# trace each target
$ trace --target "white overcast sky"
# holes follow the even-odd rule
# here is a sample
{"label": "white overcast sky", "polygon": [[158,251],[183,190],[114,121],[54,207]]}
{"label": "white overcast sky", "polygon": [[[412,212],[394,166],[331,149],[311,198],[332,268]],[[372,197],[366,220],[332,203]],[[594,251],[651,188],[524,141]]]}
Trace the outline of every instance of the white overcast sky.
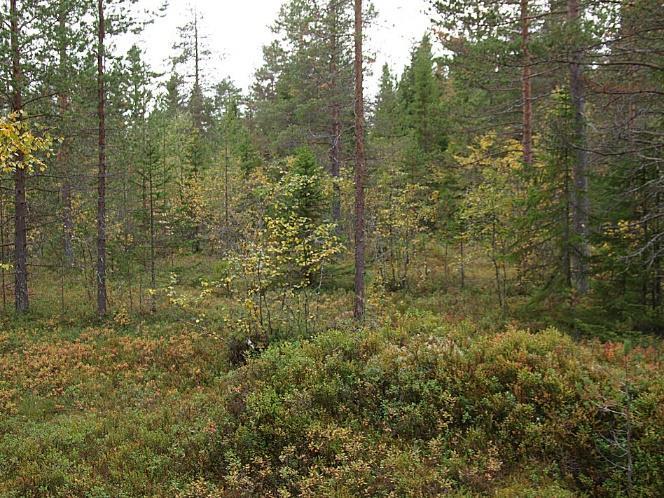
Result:
{"label": "white overcast sky", "polygon": [[[254,72],[262,64],[262,47],[272,41],[272,34],[268,27],[275,20],[283,0],[171,0],[166,17],[158,19],[141,35],[139,41],[152,68],[159,71],[167,70],[165,62],[172,53],[172,46],[177,37],[176,28],[187,21],[189,9],[195,8],[201,16],[201,31],[208,36],[207,45],[214,54],[206,70],[210,83],[229,77],[238,85],[246,90],[251,84]],[[373,76],[368,79],[367,89],[372,96],[376,90],[381,67],[386,61],[398,73],[408,61],[411,47],[415,41],[420,39],[430,25],[426,10],[427,0],[373,0],[379,16],[376,25],[369,34],[371,43],[368,48],[376,54],[377,60],[372,68]],[[140,7],[160,4],[160,0],[143,0]]]}

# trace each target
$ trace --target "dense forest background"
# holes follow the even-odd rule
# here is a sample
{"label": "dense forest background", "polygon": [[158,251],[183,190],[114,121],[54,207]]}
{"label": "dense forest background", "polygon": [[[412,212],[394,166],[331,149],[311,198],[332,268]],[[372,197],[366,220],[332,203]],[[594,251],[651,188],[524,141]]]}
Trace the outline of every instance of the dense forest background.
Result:
{"label": "dense forest background", "polygon": [[[410,64],[398,75],[390,67],[376,68],[364,46],[381,8],[358,0],[285,0],[250,92],[241,91],[229,78],[208,72],[207,26],[193,9],[180,28],[167,74],[155,74],[139,45],[120,52],[117,40],[139,32],[164,10],[143,12],[137,0],[7,0],[0,5],[0,285],[2,308],[0,400],[2,473],[8,495],[117,496],[270,496],[434,496],[454,489],[480,493],[548,488],[546,496],[600,495],[656,496],[664,482],[662,418],[661,337],[664,327],[664,10],[658,0],[430,1],[431,29],[412,47]],[[130,480],[121,457],[84,455],[102,431],[140,444],[123,452],[138,470]],[[94,413],[103,406],[126,406],[120,427],[108,428],[113,419],[84,418],[74,429],[72,412]],[[188,441],[172,422],[178,412],[185,421],[209,424]],[[364,91],[362,75],[380,71],[380,88],[375,98]],[[164,431],[160,436],[131,433],[149,419]],[[64,450],[48,430],[68,432]],[[32,429],[17,429],[21,416],[33,420]],[[152,447],[155,461],[136,462]]]}
{"label": "dense forest background", "polygon": [[[30,296],[38,308],[59,294],[61,313],[77,305],[72,288],[94,297],[98,283],[97,245],[104,238],[109,291],[99,310],[149,311],[164,300],[168,271],[179,254],[201,254],[227,263],[229,276],[266,264],[274,273],[250,289],[255,296],[333,282],[354,242],[353,175],[355,160],[353,43],[354,18],[350,2],[286,2],[273,27],[275,41],[264,49],[264,61],[247,96],[229,80],[205,72],[210,53],[196,13],[180,29],[180,42],[174,46],[170,74],[156,75],[146,65],[139,46],[120,54],[113,47],[118,35],[142,29],[147,19],[131,2],[111,2],[106,7],[106,38],[99,38],[97,4],[64,0],[60,2],[24,1],[4,6],[2,31],[3,111],[10,121],[54,140],[38,167],[5,164],[0,204],[3,309],[27,310]],[[378,97],[368,104],[367,258],[373,294],[426,286],[442,291],[484,285],[507,314],[522,310],[580,333],[605,324],[635,331],[656,332],[662,328],[662,126],[661,14],[657,2],[522,3],[433,2],[431,31],[413,48],[411,64],[399,75],[384,66]],[[104,97],[105,137],[99,138],[99,97]],[[104,237],[98,237],[100,196],[104,203]],[[307,261],[286,261],[301,244]],[[370,9],[364,20],[370,36],[374,13]],[[266,261],[248,261],[260,253]]]}

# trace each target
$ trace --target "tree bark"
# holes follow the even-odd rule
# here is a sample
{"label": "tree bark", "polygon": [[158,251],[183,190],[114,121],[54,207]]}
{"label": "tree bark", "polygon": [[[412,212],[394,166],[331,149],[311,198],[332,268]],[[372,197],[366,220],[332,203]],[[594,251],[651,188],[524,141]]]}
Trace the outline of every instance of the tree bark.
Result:
{"label": "tree bark", "polygon": [[156,279],[155,250],[156,246],[155,241],[155,222],[154,199],[153,171],[151,165],[149,172],[149,214],[150,236],[150,282],[151,286],[150,297],[150,310],[152,314],[156,314],[156,299],[155,295],[156,287]]}
{"label": "tree bark", "polygon": [[0,276],[2,288],[2,296],[3,312],[6,312],[7,304],[6,282],[5,259],[5,206],[4,189],[2,184],[2,180],[0,180],[0,265],[3,265],[0,269]]}
{"label": "tree bark", "polygon": [[[340,178],[341,134],[341,128],[340,105],[335,101],[332,111],[332,140],[330,156],[331,164],[331,174],[333,181],[332,218],[335,223],[339,223],[341,219],[341,194],[339,182]],[[336,83],[333,88],[336,92]]]}
{"label": "tree bark", "polygon": [[339,84],[338,80],[339,76],[339,41],[337,32],[338,18],[338,1],[332,0],[333,15],[331,28],[332,34],[331,43],[330,74],[331,78],[330,85],[332,96],[331,123],[330,173],[333,180],[333,194],[331,210],[332,220],[338,224],[341,219],[341,195],[339,182],[340,176],[341,134],[341,106],[339,102],[338,88]]}
{"label": "tree bark", "polygon": [[[661,238],[658,238],[654,246],[655,257],[653,270],[654,272],[653,299],[653,308],[659,310],[657,314],[661,314],[663,301],[662,296],[663,283],[662,258],[662,245]],[[661,189],[656,196],[656,203],[661,214],[663,202]],[[656,222],[656,229],[657,233],[662,233],[661,222],[661,216]],[[661,171],[659,175],[661,178]]]}
{"label": "tree bark", "polygon": [[[572,253],[572,261],[575,289],[580,295],[585,295],[589,290],[588,260],[590,255],[589,244],[589,213],[590,205],[588,195],[588,157],[586,144],[585,101],[581,52],[579,48],[575,48],[571,58],[569,69],[570,73],[570,94],[574,111],[575,159],[573,170],[574,183],[572,195],[572,209],[574,236],[574,249]],[[568,22],[576,29],[580,22],[579,0],[568,0]],[[577,32],[572,36],[578,36]]]}
{"label": "tree bark", "polygon": [[533,132],[532,117],[533,117],[532,104],[531,56],[528,43],[530,34],[529,31],[530,24],[529,13],[529,4],[528,0],[521,0],[521,13],[520,17],[521,21],[521,31],[523,58],[522,83],[523,117],[523,135],[522,139],[524,164],[531,167],[533,163]]}
{"label": "tree bark", "polygon": [[460,285],[462,290],[465,289],[466,283],[465,260],[465,251],[466,253],[465,244],[463,238],[466,234],[462,234],[462,237],[460,243],[460,265],[459,269],[460,277]]}
{"label": "tree bark", "polygon": [[70,180],[68,176],[62,180],[64,181],[61,187],[61,200],[63,208],[63,249],[65,262],[67,266],[72,267],[75,265],[75,259],[73,245],[73,231],[74,229],[72,212],[73,214],[72,201],[72,188]]}
{"label": "tree bark", "polygon": [[[15,230],[15,249],[14,254],[15,276],[15,305],[17,312],[22,313],[28,311],[29,307],[28,275],[27,262],[27,225],[26,170],[18,165],[14,174],[15,182],[15,214],[14,218]],[[23,110],[21,57],[19,41],[20,33],[17,0],[10,0],[10,44],[12,63],[12,112],[20,114]],[[19,114],[18,119],[24,119]],[[19,164],[23,157],[19,157]]]}
{"label": "tree bark", "polygon": [[[68,144],[65,138],[62,143],[58,151],[56,162],[60,165],[62,176],[61,192],[63,235],[63,251],[65,264],[70,267],[74,266],[73,233],[72,198],[72,189],[71,180],[68,169]],[[69,108],[69,96],[66,91],[64,81],[67,76],[66,62],[68,49],[65,32],[66,30],[66,4],[61,0],[59,6],[59,10],[58,14],[59,18],[60,40],[59,54],[60,60],[60,77],[58,97],[58,105],[61,119],[64,124],[67,112]]]}
{"label": "tree bark", "polygon": [[563,241],[562,268],[566,287],[571,288],[573,283],[572,278],[573,274],[572,267],[572,246],[570,241],[571,235],[571,218],[572,200],[571,175],[568,165],[569,161],[565,153],[564,164],[565,164],[564,181],[564,198],[565,204],[563,216],[563,230],[562,235]]}
{"label": "tree bark", "polygon": [[363,23],[362,0],[355,0],[355,124],[356,146],[355,189],[355,289],[354,316],[357,321],[363,320],[365,313],[365,196],[364,185],[366,173],[365,144],[365,126],[363,80]]}
{"label": "tree bark", "polygon": [[98,51],[97,55],[98,83],[98,117],[99,121],[98,146],[99,159],[98,166],[98,199],[97,222],[97,312],[100,317],[104,317],[107,311],[106,266],[106,178],[107,174],[106,155],[105,97],[104,67],[105,35],[104,0],[98,0]]}
{"label": "tree bark", "polygon": [[227,128],[225,139],[225,150],[224,173],[224,207],[225,229],[225,235],[227,238],[230,233],[230,226],[229,203],[229,145],[228,141],[229,139],[228,135],[229,131]]}
{"label": "tree bark", "polygon": [[200,78],[200,59],[201,55],[200,50],[200,44],[198,26],[198,15],[196,10],[194,16],[194,85],[191,100],[191,109],[194,126],[199,133],[202,133],[203,129],[203,96]]}

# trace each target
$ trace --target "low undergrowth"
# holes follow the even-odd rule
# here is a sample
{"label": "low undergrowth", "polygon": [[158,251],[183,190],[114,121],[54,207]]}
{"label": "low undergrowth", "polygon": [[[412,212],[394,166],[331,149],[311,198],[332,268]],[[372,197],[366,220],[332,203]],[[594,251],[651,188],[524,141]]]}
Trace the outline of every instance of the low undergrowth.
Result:
{"label": "low undergrowth", "polygon": [[400,313],[398,303],[388,314],[367,328],[322,331],[310,339],[277,341],[252,354],[239,369],[232,366],[227,337],[174,321],[73,329],[46,323],[2,333],[0,343],[0,496],[171,496],[194,497],[241,496],[436,496],[440,494],[514,496],[657,496],[664,485],[664,380],[661,375],[662,353],[655,347],[632,348],[621,343],[576,342],[553,329],[534,334],[508,325],[497,332],[486,323],[424,311]]}
{"label": "low undergrowth", "polygon": [[537,334],[511,329],[499,334],[483,334],[468,322],[450,327],[430,315],[405,316],[398,327],[350,333],[339,331],[322,334],[312,341],[274,347],[230,376],[226,383],[223,418],[219,420],[210,468],[223,496],[435,496],[452,492],[511,495],[509,489],[533,490],[533,496],[565,496],[569,494],[657,496],[664,484],[664,410],[664,380],[658,374],[661,358],[653,348],[627,351],[621,346],[595,343],[581,346],[553,329]]}

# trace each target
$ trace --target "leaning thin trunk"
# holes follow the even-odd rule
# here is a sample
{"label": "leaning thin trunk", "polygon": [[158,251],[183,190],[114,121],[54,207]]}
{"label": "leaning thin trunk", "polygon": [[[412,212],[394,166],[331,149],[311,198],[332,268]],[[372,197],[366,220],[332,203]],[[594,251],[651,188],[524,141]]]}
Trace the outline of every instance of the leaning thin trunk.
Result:
{"label": "leaning thin trunk", "polygon": [[194,127],[200,134],[203,130],[203,97],[201,84],[200,69],[201,56],[200,49],[200,43],[198,27],[198,15],[196,10],[194,13],[194,83],[191,100],[191,109]]}
{"label": "leaning thin trunk", "polygon": [[491,248],[492,252],[491,256],[492,262],[494,266],[496,285],[498,299],[501,310],[504,310],[504,302],[503,289],[501,281],[500,267],[498,257],[497,228],[497,224],[496,220],[493,220],[492,227],[492,239]]}
{"label": "leaning thin trunk", "polygon": [[532,90],[531,67],[531,56],[529,48],[529,25],[530,25],[528,0],[521,0],[521,37],[523,56],[522,85],[523,115],[523,135],[522,139],[523,147],[523,155],[524,163],[528,166],[532,166],[533,162],[533,130],[532,119],[533,115],[532,108]]}
{"label": "leaning thin trunk", "polygon": [[75,261],[73,245],[73,225],[72,190],[72,186],[66,172],[61,189],[61,198],[63,213],[63,246],[64,258],[67,266],[72,267],[75,265]]}
{"label": "leaning thin trunk", "polygon": [[229,145],[228,141],[229,139],[227,130],[225,141],[225,150],[224,173],[224,210],[226,238],[230,233],[230,226],[229,203]]}
{"label": "leaning thin trunk", "polygon": [[[69,145],[65,138],[58,151],[56,161],[60,168],[62,177],[61,192],[63,235],[63,251],[65,264],[70,267],[74,266],[72,200],[72,187],[70,175],[68,169]],[[66,121],[66,114],[69,109],[70,101],[64,82],[67,76],[67,59],[68,49],[66,32],[66,3],[61,0],[59,6],[59,28],[61,41],[59,48],[59,68],[60,86],[58,96],[58,106],[61,120],[64,125]]]}
{"label": "leaning thin trunk", "polygon": [[[562,264],[563,274],[565,281],[566,288],[571,288],[572,284],[572,272],[571,255],[572,249],[570,239],[571,235],[570,222],[570,214],[572,204],[570,182],[570,174],[569,169],[566,165],[565,169],[564,184],[564,201],[565,203],[562,222],[562,226],[563,230],[562,235]],[[564,164],[567,165],[569,160],[565,156]]]}
{"label": "leaning thin trunk", "polygon": [[[653,308],[657,310],[660,315],[662,311],[663,285],[662,254],[662,243],[661,238],[657,238],[653,249],[655,254],[654,267],[653,269],[655,277],[653,288]],[[663,212],[662,208],[664,200],[662,197],[662,192],[660,189],[656,195],[656,205],[658,206],[659,214]],[[662,233],[662,218],[660,215],[656,220],[656,229],[657,233]],[[661,170],[658,166],[659,175],[661,179]]]}
{"label": "leaning thin trunk", "polygon": [[364,189],[365,175],[365,128],[363,82],[363,25],[362,0],[355,0],[355,124],[356,146],[355,191],[355,291],[354,318],[359,321],[364,318],[365,310],[365,193]]}
{"label": "leaning thin trunk", "polygon": [[332,145],[330,154],[331,158],[331,174],[333,181],[332,216],[332,220],[338,224],[341,219],[341,191],[339,182],[340,176],[341,127],[340,106],[336,102],[333,107],[332,118]]}
{"label": "leaning thin trunk", "polygon": [[1,179],[0,181],[0,276],[2,288],[2,295],[3,311],[6,312],[7,304],[6,286],[5,257],[5,207],[4,192]]}
{"label": "leaning thin trunk", "polygon": [[98,76],[98,117],[99,121],[98,148],[99,155],[98,172],[97,248],[97,312],[100,317],[106,316],[107,310],[106,267],[106,177],[106,145],[105,112],[104,65],[105,20],[103,0],[98,0],[98,52],[97,56]]}
{"label": "leaning thin trunk", "polygon": [[334,13],[332,31],[330,67],[331,81],[330,87],[332,96],[331,135],[330,164],[330,171],[333,181],[332,216],[332,220],[338,224],[341,219],[341,195],[339,182],[340,176],[341,134],[341,107],[339,101],[338,87],[339,69],[339,42],[337,34],[338,16],[338,2],[333,0],[333,4]]}
{"label": "leaning thin trunk", "polygon": [[[588,260],[590,255],[589,242],[589,211],[590,205],[588,195],[588,157],[586,144],[585,105],[583,74],[580,49],[576,48],[571,57],[571,61],[569,65],[570,75],[570,92],[574,113],[574,129],[575,141],[574,145],[576,156],[573,169],[574,185],[572,191],[572,211],[575,246],[572,256],[575,289],[582,295],[587,294],[589,287]],[[580,19],[579,0],[568,0],[568,22],[573,26],[578,27]]]}
{"label": "leaning thin trunk", "polygon": [[150,234],[150,276],[151,280],[150,305],[151,313],[156,313],[156,301],[155,297],[156,285],[155,250],[155,233],[154,198],[153,173],[151,169],[148,174],[149,174],[149,212]]}
{"label": "leaning thin trunk", "polygon": [[459,269],[460,277],[460,283],[461,289],[465,289],[466,280],[465,263],[465,244],[462,236],[460,243],[460,265]]}

